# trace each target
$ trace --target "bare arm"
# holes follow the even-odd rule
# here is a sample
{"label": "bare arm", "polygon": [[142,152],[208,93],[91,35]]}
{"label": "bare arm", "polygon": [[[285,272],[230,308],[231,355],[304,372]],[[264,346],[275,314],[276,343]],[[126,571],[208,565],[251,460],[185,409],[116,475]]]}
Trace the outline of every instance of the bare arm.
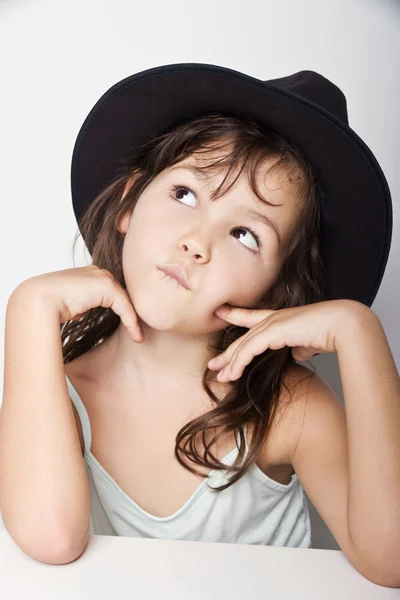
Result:
{"label": "bare arm", "polygon": [[82,553],[88,539],[90,506],[89,487],[72,405],[65,378],[60,331],[60,314],[55,304],[41,295],[30,293],[30,288],[22,284],[12,294],[7,304],[5,331],[4,387],[0,418],[0,508],[5,526],[10,535],[25,553],[42,562],[58,563],[69,562]]}
{"label": "bare arm", "polygon": [[353,321],[338,339],[338,357],[344,397],[348,430],[349,468],[348,521],[352,539],[359,549],[369,548],[372,555],[371,540],[385,555],[385,565],[398,575],[396,581],[400,580],[400,378],[381,323],[372,310],[361,307],[360,318]]}

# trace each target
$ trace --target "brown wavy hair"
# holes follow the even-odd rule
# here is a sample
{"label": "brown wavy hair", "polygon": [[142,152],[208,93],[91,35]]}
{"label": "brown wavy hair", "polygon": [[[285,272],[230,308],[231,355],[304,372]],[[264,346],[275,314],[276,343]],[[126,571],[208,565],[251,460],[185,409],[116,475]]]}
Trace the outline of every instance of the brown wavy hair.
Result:
{"label": "brown wavy hair", "polygon": [[[167,168],[194,154],[207,156],[208,151],[217,152],[219,158],[213,162],[207,161],[197,170],[206,174],[226,168],[226,174],[221,184],[213,193],[214,198],[223,195],[222,186],[232,171],[238,170],[238,175],[226,189],[229,190],[243,171],[247,174],[249,185],[260,200],[270,204],[258,191],[255,176],[259,164],[266,159],[277,158],[269,170],[282,168],[290,180],[297,183],[300,203],[299,216],[295,231],[288,242],[280,271],[274,283],[254,308],[279,310],[327,300],[322,258],[320,252],[320,194],[311,165],[298,147],[277,132],[249,118],[235,114],[208,113],[180,124],[145,143],[132,156],[128,165],[123,164],[112,182],[94,199],[79,222],[74,245],[81,233],[94,264],[111,272],[118,282],[126,289],[122,265],[123,236],[116,226],[126,213],[133,211],[142,192],[157,175]],[[206,478],[186,461],[211,469],[232,471],[233,475],[225,485],[211,489],[221,491],[229,487],[244,475],[255,462],[270,431],[277,409],[282,387],[286,372],[296,362],[289,347],[276,350],[268,349],[253,359],[223,398],[219,400],[208,385],[209,377],[214,375],[205,362],[202,380],[203,388],[212,400],[214,408],[189,422],[176,435],[175,456],[180,464],[194,474]],[[60,324],[64,363],[68,363],[104,341],[114,333],[122,319],[109,308],[97,307],[89,310],[78,319]],[[211,449],[218,439],[232,431],[239,432],[240,442],[238,456],[232,466],[220,462]],[[223,352],[249,329],[230,324],[222,331],[217,343],[208,345],[213,357]],[[246,460],[241,464],[245,451],[245,441],[243,427],[248,421],[254,424],[253,433]],[[205,436],[206,430],[221,428],[221,433],[213,437],[207,446]],[[204,456],[195,448],[198,434],[202,440]],[[132,184],[122,200],[123,193],[128,183]]]}

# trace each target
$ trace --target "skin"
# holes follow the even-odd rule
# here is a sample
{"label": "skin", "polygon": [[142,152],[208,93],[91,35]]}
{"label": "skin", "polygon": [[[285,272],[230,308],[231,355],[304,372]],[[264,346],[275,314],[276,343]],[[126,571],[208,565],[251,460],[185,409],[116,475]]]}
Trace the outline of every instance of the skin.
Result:
{"label": "skin", "polygon": [[[139,319],[145,342],[140,344],[133,342],[122,323],[104,345],[109,353],[108,376],[128,388],[138,382],[143,389],[152,389],[155,385],[170,388],[172,382],[189,387],[195,382],[201,383],[202,372],[206,362],[212,355],[207,347],[226,326],[226,322],[215,315],[214,311],[225,303],[249,308],[259,300],[274,282],[279,272],[284,248],[280,252],[278,242],[272,229],[248,216],[243,209],[234,209],[239,203],[265,214],[276,223],[285,245],[296,225],[298,198],[296,183],[290,183],[284,174],[278,170],[265,177],[265,168],[258,174],[258,186],[263,196],[277,206],[270,206],[258,200],[254,195],[243,172],[233,187],[223,196],[212,202],[209,196],[210,191],[222,181],[225,173],[217,173],[207,179],[197,177],[189,171],[177,171],[170,167],[161,172],[144,190],[131,214],[126,214],[118,225],[118,229],[124,236],[123,267],[127,290]],[[157,269],[156,266],[175,262],[183,265],[188,273],[190,290],[186,289]],[[257,242],[250,232],[242,229],[250,227],[260,237],[263,247],[257,249]],[[196,195],[189,191],[172,189],[173,184],[184,184],[192,188]],[[179,166],[200,161],[189,156]],[[122,199],[131,185],[131,180],[125,188]],[[263,166],[268,167],[271,160]],[[254,254],[248,248],[256,250]]]}

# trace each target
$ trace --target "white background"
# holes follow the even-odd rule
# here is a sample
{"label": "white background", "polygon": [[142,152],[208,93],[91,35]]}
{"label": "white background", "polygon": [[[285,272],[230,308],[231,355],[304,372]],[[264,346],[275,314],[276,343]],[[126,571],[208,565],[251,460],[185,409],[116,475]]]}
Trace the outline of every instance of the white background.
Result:
{"label": "white background", "polygon": [[[399,101],[400,5],[388,0],[272,0],[214,0],[151,2],[84,0],[55,1],[0,0],[0,153],[1,191],[0,244],[1,268],[0,295],[0,337],[4,340],[5,311],[8,297],[21,281],[38,274],[73,267],[72,244],[76,229],[70,193],[70,169],[73,146],[80,127],[97,99],[114,83],[138,71],[164,64],[191,62],[215,64],[238,70],[263,80],[280,77],[305,69],[318,71],[343,89],[347,99],[350,125],[373,151],[387,178],[393,199],[393,233],[391,251],[383,281],[372,308],[381,321],[398,368],[400,364],[400,291],[398,283],[400,268],[399,244],[400,132]],[[336,354],[327,354],[312,359],[317,371],[343,399]],[[313,548],[338,548],[337,544],[310,503]],[[80,238],[74,266],[89,264]],[[2,390],[4,349],[2,342],[0,353]]]}

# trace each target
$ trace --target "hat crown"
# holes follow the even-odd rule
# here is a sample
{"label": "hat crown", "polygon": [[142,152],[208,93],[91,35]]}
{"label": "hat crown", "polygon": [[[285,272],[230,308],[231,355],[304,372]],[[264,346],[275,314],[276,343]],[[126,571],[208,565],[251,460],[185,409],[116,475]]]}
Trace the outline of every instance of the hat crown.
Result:
{"label": "hat crown", "polygon": [[78,224],[89,205],[127,166],[134,151],[149,140],[196,116],[215,112],[247,116],[279,133],[301,150],[312,165],[318,183],[321,214],[321,255],[326,274],[327,299],[350,298],[371,306],[381,283],[390,249],[392,229],[392,207],[389,187],[376,158],[362,139],[349,127],[346,98],[341,89],[323,75],[311,70],[304,70],[279,78],[264,80],[220,66],[195,63],[178,63],[149,69],[129,76],[115,84],[104,93],[90,111],[80,129],[74,148],[71,169],[71,185],[73,205]]}
{"label": "hat crown", "polygon": [[268,80],[264,80],[264,83],[278,88],[291,94],[295,94],[309,102],[315,104],[318,108],[322,108],[335,116],[348,126],[349,124],[346,98],[341,89],[328,79],[315,71],[309,70],[303,70],[287,76]]}

